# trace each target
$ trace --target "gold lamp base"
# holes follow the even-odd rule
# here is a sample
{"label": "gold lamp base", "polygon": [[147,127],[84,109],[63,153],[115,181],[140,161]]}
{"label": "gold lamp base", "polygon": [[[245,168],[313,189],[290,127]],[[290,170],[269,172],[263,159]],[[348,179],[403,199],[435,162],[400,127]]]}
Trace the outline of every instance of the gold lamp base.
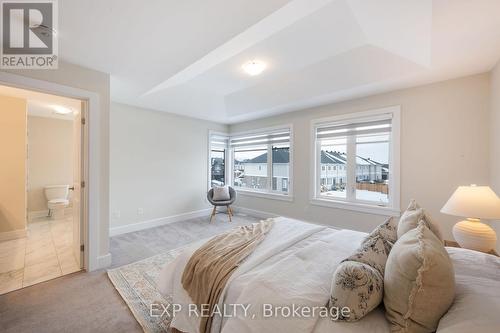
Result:
{"label": "gold lamp base", "polygon": [[497,237],[495,231],[489,226],[483,223],[478,219],[469,218],[469,219],[458,222],[453,228],[453,235],[458,244],[463,248],[484,252],[490,252],[496,248]]}

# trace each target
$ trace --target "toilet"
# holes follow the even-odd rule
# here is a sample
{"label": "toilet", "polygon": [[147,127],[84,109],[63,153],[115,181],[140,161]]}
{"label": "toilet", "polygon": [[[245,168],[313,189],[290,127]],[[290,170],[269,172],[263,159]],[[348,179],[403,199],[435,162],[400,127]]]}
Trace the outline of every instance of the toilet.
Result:
{"label": "toilet", "polygon": [[55,219],[59,219],[64,217],[64,212],[66,207],[68,207],[69,203],[68,197],[69,193],[69,185],[55,185],[51,186],[46,186],[44,189],[45,196],[47,200],[47,204],[49,211],[49,216]]}

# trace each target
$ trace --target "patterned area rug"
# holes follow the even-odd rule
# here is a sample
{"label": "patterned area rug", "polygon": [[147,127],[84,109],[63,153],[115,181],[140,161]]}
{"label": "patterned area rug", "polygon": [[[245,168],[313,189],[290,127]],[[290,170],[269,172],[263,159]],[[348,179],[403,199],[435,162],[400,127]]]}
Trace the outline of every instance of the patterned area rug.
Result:
{"label": "patterned area rug", "polygon": [[143,260],[114,269],[108,270],[108,276],[115,287],[130,309],[138,322],[146,333],[159,333],[170,332],[169,328],[171,319],[167,313],[160,316],[151,316],[151,305],[156,303],[155,308],[162,312],[164,308],[168,308],[171,301],[169,297],[165,297],[158,292],[157,279],[163,267],[177,257],[186,246],[180,248],[174,249]]}

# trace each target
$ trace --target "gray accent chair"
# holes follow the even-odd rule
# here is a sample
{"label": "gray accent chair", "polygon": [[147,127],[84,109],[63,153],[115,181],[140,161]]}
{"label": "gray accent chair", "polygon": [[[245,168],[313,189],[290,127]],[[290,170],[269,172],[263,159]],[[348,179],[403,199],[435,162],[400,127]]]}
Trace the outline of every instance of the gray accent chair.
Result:
{"label": "gray accent chair", "polygon": [[219,206],[226,206],[229,219],[230,223],[232,220],[233,212],[231,207],[229,206],[231,205],[235,202],[236,198],[236,192],[233,188],[229,186],[229,190],[230,198],[229,200],[219,201],[214,201],[213,198],[213,189],[210,189],[207,194],[207,198],[210,203],[214,206],[212,212],[210,219],[211,223],[213,218],[217,213],[216,208]]}

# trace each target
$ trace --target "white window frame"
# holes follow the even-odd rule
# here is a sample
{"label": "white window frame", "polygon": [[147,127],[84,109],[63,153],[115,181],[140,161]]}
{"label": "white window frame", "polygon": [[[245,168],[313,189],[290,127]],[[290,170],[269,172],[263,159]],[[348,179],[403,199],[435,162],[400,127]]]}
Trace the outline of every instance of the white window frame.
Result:
{"label": "white window frame", "polygon": [[[388,107],[360,112],[344,114],[327,118],[315,119],[311,121],[311,178],[310,198],[311,204],[321,206],[343,209],[388,216],[400,216],[400,127],[401,107],[397,105]],[[320,195],[321,169],[320,157],[321,151],[321,146],[320,142],[316,140],[316,129],[328,123],[349,120],[353,120],[357,118],[367,118],[380,116],[391,114],[392,122],[391,139],[389,143],[389,201],[387,205],[381,206],[376,203],[358,201],[350,201],[346,199],[338,198],[327,198]],[[355,184],[356,176],[356,164],[355,156],[349,156],[347,166],[347,184]],[[355,141],[353,137],[348,138],[348,145],[356,145]]]}
{"label": "white window frame", "polygon": [[[207,161],[208,159],[207,166],[208,166],[207,171],[207,191],[212,188],[211,183],[211,154],[212,148],[211,139],[213,135],[223,136],[227,137],[229,141],[229,135],[228,133],[212,130],[208,130],[208,138]],[[225,162],[225,177],[224,181],[225,185],[232,184],[232,182],[229,182],[231,178],[230,174],[227,172],[231,170],[228,162],[229,162],[230,158],[229,147],[226,147],[224,156]]]}
{"label": "white window frame", "polygon": [[245,188],[235,187],[233,183],[234,173],[233,167],[234,159],[234,149],[230,148],[228,149],[230,157],[228,165],[230,166],[230,173],[225,175],[230,177],[230,184],[240,195],[266,198],[285,201],[293,201],[293,183],[294,185],[293,176],[293,133],[293,124],[285,124],[287,125],[276,126],[240,132],[231,133],[228,137],[243,136],[247,135],[264,134],[267,132],[272,132],[285,129],[290,131],[289,154],[289,168],[288,189],[288,193],[284,193],[280,191],[272,191],[272,149],[269,145],[268,148],[268,156],[271,156],[267,162],[267,176],[268,190],[264,191]]}

